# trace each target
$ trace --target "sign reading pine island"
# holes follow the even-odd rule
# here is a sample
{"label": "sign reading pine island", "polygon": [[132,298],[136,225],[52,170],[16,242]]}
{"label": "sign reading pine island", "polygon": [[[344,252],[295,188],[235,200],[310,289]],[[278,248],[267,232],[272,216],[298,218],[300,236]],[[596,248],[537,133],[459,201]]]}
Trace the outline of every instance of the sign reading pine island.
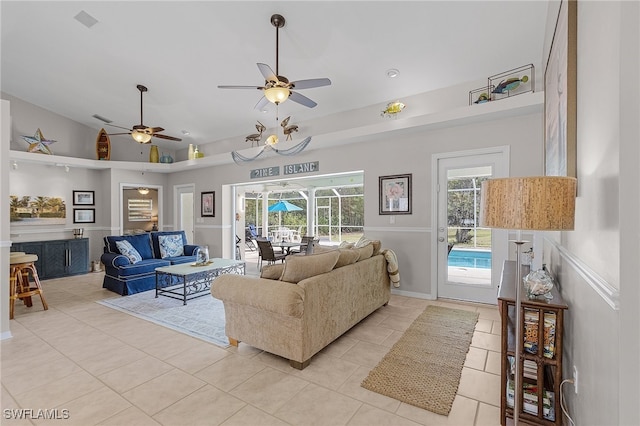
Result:
{"label": "sign reading pine island", "polygon": [[[310,162],[294,164],[287,165],[283,166],[284,174],[288,175],[315,172],[319,170],[319,161],[314,162]],[[250,173],[250,179],[262,178],[266,178],[280,175],[280,166],[272,166],[274,167],[269,167],[251,170]]]}

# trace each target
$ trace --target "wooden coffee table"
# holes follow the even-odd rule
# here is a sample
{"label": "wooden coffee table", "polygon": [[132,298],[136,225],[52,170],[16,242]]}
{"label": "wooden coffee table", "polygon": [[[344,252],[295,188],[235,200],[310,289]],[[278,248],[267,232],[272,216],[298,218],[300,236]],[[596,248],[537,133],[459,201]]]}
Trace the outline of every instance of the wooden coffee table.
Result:
{"label": "wooden coffee table", "polygon": [[185,306],[188,300],[204,296],[210,291],[212,281],[221,274],[234,274],[245,275],[245,262],[231,259],[213,258],[205,265],[197,265],[193,262],[174,265],[156,268],[156,298],[160,295],[177,299],[182,301]]}

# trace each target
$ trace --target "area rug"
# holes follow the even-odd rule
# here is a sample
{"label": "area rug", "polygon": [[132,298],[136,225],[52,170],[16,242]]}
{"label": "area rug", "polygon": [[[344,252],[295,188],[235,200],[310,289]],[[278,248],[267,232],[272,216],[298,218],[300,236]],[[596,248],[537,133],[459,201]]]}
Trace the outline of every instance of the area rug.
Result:
{"label": "area rug", "polygon": [[229,347],[229,342],[225,334],[225,315],[223,302],[208,295],[187,301],[187,305],[183,305],[183,301],[163,296],[155,297],[155,289],[133,295],[106,299],[96,302],[103,305],[174,330],[223,347]]}
{"label": "area rug", "polygon": [[478,313],[429,305],[425,310],[412,324],[362,383],[362,387],[438,414],[448,415],[458,388],[462,370],[478,317]]}

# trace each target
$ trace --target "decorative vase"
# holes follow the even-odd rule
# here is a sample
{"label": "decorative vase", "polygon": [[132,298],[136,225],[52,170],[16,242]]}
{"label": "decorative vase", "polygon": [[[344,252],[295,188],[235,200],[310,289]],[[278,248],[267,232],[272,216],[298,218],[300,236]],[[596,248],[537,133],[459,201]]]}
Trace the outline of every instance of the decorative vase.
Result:
{"label": "decorative vase", "polygon": [[155,145],[151,145],[150,150],[150,154],[149,161],[152,163],[158,163],[159,161],[159,156],[158,147]]}
{"label": "decorative vase", "polygon": [[193,144],[189,144],[188,153],[188,160],[193,160],[195,158],[194,155],[194,146]]}
{"label": "decorative vase", "polygon": [[168,164],[173,163],[173,158],[169,155],[167,155],[163,153],[161,157],[160,158],[160,163],[166,163]]}
{"label": "decorative vase", "polygon": [[200,153],[197,146],[195,146],[195,151],[194,149],[192,156],[193,154],[193,159],[201,158],[200,157]]}
{"label": "decorative vase", "polygon": [[197,262],[195,263],[202,265],[206,264],[209,260],[209,251],[208,246],[204,245],[206,246],[201,246],[198,251],[197,258]]}

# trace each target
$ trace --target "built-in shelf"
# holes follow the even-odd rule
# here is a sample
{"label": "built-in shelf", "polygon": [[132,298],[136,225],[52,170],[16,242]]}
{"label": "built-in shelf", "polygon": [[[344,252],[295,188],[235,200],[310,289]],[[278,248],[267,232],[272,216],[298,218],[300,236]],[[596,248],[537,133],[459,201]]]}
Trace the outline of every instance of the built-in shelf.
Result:
{"label": "built-in shelf", "polygon": [[[307,151],[386,137],[392,134],[397,134],[431,130],[451,126],[456,126],[512,117],[542,111],[544,102],[544,92],[531,92],[491,102],[423,115],[384,121],[354,128],[314,135]],[[233,163],[230,153],[220,153],[193,160],[182,161],[169,164],[159,163],[97,160],[10,150],[10,159],[19,162],[65,166],[92,169],[107,169],[145,171],[159,173],[169,173]],[[237,152],[249,157],[253,156],[259,148],[246,148]]]}

